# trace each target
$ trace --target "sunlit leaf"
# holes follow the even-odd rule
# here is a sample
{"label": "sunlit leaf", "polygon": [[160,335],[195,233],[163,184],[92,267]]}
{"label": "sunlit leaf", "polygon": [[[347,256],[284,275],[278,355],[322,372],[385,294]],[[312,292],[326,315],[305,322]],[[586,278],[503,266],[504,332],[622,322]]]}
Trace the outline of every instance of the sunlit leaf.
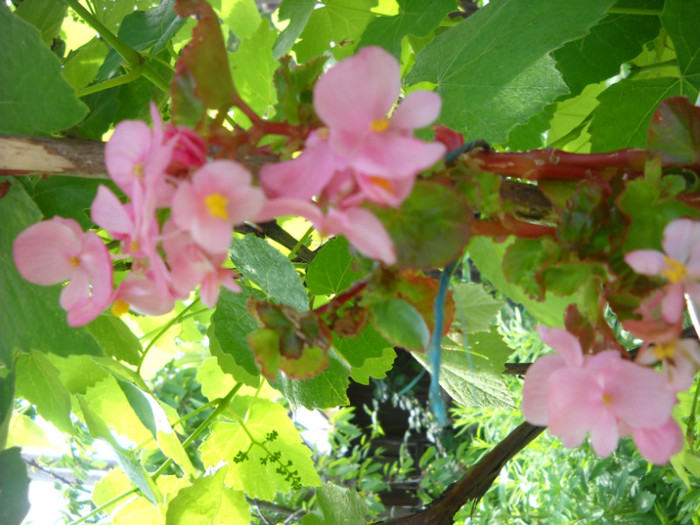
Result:
{"label": "sunlit leaf", "polygon": [[305,516],[302,520],[302,525],[359,525],[367,523],[367,517],[369,510],[367,504],[361,495],[356,490],[340,487],[331,483],[327,483],[316,489],[316,497],[323,514],[323,520],[317,516],[312,514]]}
{"label": "sunlit leaf", "polygon": [[350,253],[348,241],[343,236],[334,238],[327,242],[317,254],[309,265],[306,276],[306,286],[311,295],[324,295],[337,294],[344,291],[367,273],[358,268],[357,261]]}
{"label": "sunlit leaf", "polygon": [[464,329],[468,332],[472,332],[489,331],[494,318],[504,303],[495,299],[492,295],[485,291],[482,285],[475,283],[459,283],[454,288],[454,299],[457,313],[456,320],[464,323]]}

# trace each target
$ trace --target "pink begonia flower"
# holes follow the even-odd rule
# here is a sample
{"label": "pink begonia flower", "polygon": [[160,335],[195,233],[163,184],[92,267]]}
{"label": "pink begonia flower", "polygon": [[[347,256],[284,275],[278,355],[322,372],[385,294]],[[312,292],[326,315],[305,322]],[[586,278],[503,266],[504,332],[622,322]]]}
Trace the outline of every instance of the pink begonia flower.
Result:
{"label": "pink begonia flower", "polygon": [[379,219],[369,211],[362,208],[351,208],[343,210],[329,209],[326,216],[314,203],[290,198],[280,198],[267,201],[256,218],[256,222],[264,222],[276,217],[287,216],[301,216],[313,223],[317,230],[323,235],[343,234],[353,246],[365,256],[382,261],[389,266],[396,263],[396,255],[394,245],[388,233]]}
{"label": "pink begonia flower", "polygon": [[177,226],[189,232],[196,243],[209,253],[224,253],[229,248],[234,225],[253,219],[261,210],[265,199],[262,190],[251,185],[252,176],[242,165],[231,161],[219,160],[208,163],[194,174],[191,181],[183,182],[178,188],[173,198],[172,207],[172,218]]}
{"label": "pink begonia flower", "polygon": [[[182,177],[188,175],[191,170],[200,168],[207,162],[207,144],[200,136],[191,129],[167,123],[164,130],[163,137],[164,144],[174,141],[171,162],[165,170],[167,174],[177,177]],[[154,115],[154,123],[156,118]]]}
{"label": "pink begonia flower", "polygon": [[143,273],[133,273],[120,283],[115,294],[115,301],[112,310],[117,316],[132,310],[143,315],[163,315],[173,310],[175,298],[170,292],[164,291],[150,272]]}
{"label": "pink begonia flower", "polygon": [[108,250],[102,240],[92,231],[84,232],[75,220],[55,217],[53,219],[32,225],[19,234],[13,244],[13,254],[15,263],[21,275],[28,281],[42,285],[51,285],[69,281],[62,291],[60,297],[60,304],[68,312],[67,321],[70,326],[80,326],[93,320],[110,305],[113,298],[112,264]]}
{"label": "pink begonia flower", "polygon": [[666,380],[666,386],[670,391],[679,392],[686,390],[692,386],[696,374],[700,368],[700,345],[695,339],[681,339],[662,343],[643,345],[636,358],[636,362],[645,365],[653,365],[657,362],[663,362],[663,373]]}
{"label": "pink begonia flower", "polygon": [[413,130],[430,125],[439,115],[441,107],[440,97],[435,93],[424,91],[416,91],[408,95],[390,116],[401,89],[400,63],[389,53],[378,47],[364,47],[355,55],[340,62],[320,77],[314,89],[314,106],[319,116],[329,129],[331,145],[336,152],[347,159],[350,166],[359,172],[385,178],[401,178],[414,176],[431,166],[441,158],[446,149],[443,144],[436,142],[425,142],[412,136]]}
{"label": "pink begonia flower", "polygon": [[669,282],[665,289],[661,307],[663,318],[670,323],[675,323],[682,318],[684,306],[684,294],[688,294],[693,300],[700,302],[700,244],[700,222],[693,221],[688,219],[678,219],[668,224],[665,229],[662,245],[664,252],[646,249],[629,252],[625,256],[625,260],[636,272],[646,275],[665,277]]}
{"label": "pink begonia flower", "polygon": [[220,285],[234,292],[240,292],[241,288],[234,280],[234,272],[229,268],[223,268],[222,264],[226,261],[227,256],[226,252],[218,254],[209,254],[202,250],[187,232],[183,230],[177,231],[171,220],[164,225],[164,238],[163,245],[171,271],[172,285],[180,298],[185,298],[198,284],[200,288],[200,296],[204,304],[210,307],[214,307],[218,300]]}
{"label": "pink begonia flower", "polygon": [[[557,350],[559,356],[545,356],[533,364],[527,372],[523,389],[523,413],[528,421],[537,425],[548,425],[551,434],[560,437],[566,447],[575,447],[582,443],[586,434],[590,434],[591,444],[598,455],[606,456],[616,449],[620,435],[631,432],[641,436],[668,435],[672,431],[666,428],[675,402],[675,394],[663,389],[663,377],[653,370],[623,359],[617,351],[605,351],[592,356],[584,356],[578,341],[564,330],[539,328],[543,341]],[[656,451],[655,460],[664,455],[662,451]],[[675,445],[667,448],[675,450]]]}

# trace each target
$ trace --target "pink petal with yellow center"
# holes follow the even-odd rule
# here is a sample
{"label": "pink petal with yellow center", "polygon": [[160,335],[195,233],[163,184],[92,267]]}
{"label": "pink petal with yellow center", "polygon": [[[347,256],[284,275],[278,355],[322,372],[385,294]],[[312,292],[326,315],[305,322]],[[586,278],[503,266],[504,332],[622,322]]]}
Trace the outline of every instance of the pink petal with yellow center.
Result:
{"label": "pink petal with yellow center", "polygon": [[366,138],[359,149],[354,152],[354,156],[349,160],[349,164],[358,171],[364,173],[369,173],[388,178],[403,178],[416,175],[422,171],[434,165],[444,154],[446,150],[445,146],[441,143],[436,142],[428,143],[415,138],[394,133],[388,132],[384,133],[373,133]]}

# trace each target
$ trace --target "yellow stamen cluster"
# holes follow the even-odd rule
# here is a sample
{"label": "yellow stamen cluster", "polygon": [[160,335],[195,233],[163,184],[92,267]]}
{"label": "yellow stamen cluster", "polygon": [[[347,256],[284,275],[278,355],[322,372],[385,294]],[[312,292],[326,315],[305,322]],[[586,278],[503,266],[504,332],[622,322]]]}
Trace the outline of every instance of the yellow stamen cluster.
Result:
{"label": "yellow stamen cluster", "polygon": [[140,246],[138,242],[134,239],[132,240],[131,241],[129,247],[129,251],[133,253],[134,252],[139,252],[140,250]]}
{"label": "yellow stamen cluster", "polygon": [[327,127],[322,127],[316,130],[316,132],[318,137],[323,140],[328,140],[330,137],[330,131]]}
{"label": "yellow stamen cluster", "polygon": [[228,220],[228,216],[226,207],[229,201],[223,196],[217,193],[213,193],[205,198],[205,204],[210,214],[215,217],[225,220]]}
{"label": "yellow stamen cluster", "polygon": [[144,174],[144,168],[143,164],[140,163],[135,165],[133,169],[134,173],[139,179],[143,178]]}
{"label": "yellow stamen cluster", "polygon": [[687,268],[681,263],[675,260],[665,256],[664,261],[667,266],[661,273],[671,281],[671,283],[675,283],[679,281],[684,278],[687,274]]}
{"label": "yellow stamen cluster", "polygon": [[674,342],[665,343],[656,345],[652,350],[652,354],[660,361],[673,357],[676,351],[675,344]]}
{"label": "yellow stamen cluster", "polygon": [[603,395],[602,393],[602,399],[605,405],[608,406],[611,404],[612,398],[610,395],[604,393]]}
{"label": "yellow stamen cluster", "polygon": [[371,183],[376,185],[382,188],[392,195],[393,189],[388,179],[376,176],[370,176],[369,179]]}
{"label": "yellow stamen cluster", "polygon": [[114,303],[111,310],[114,315],[119,317],[129,312],[130,309],[129,304],[122,300],[117,299]]}
{"label": "yellow stamen cluster", "polygon": [[377,132],[382,132],[389,128],[389,120],[385,118],[381,118],[383,119],[378,119],[372,122],[370,126],[370,130]]}
{"label": "yellow stamen cluster", "polygon": [[69,260],[71,267],[76,267],[80,265],[80,258],[77,256],[71,256]]}

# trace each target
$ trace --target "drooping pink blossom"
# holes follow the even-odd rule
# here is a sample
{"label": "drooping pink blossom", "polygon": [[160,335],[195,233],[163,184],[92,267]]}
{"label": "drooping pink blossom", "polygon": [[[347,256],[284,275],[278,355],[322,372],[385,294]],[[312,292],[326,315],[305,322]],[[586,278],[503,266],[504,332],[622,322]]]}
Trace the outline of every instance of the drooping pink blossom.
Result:
{"label": "drooping pink blossom", "polygon": [[109,306],[113,298],[112,264],[108,250],[102,240],[92,231],[84,232],[75,220],[55,217],[53,219],[34,224],[19,234],[13,244],[13,255],[16,267],[25,279],[36,284],[51,285],[69,281],[60,294],[60,305],[68,312],[67,321],[70,326],[79,326],[90,322]]}
{"label": "drooping pink blossom", "polygon": [[208,163],[194,174],[191,181],[185,181],[179,187],[173,198],[172,207],[172,217],[177,226],[189,232],[196,243],[209,253],[221,253],[226,252],[230,244],[234,225],[253,219],[261,210],[265,199],[262,190],[251,185],[252,176],[242,165],[231,161],[220,160]]}
{"label": "drooping pink blossom", "polygon": [[662,244],[664,252],[648,249],[632,251],[626,254],[625,260],[636,272],[646,275],[664,277],[668,282],[664,292],[661,308],[663,318],[670,323],[676,323],[681,319],[684,306],[684,294],[688,294],[693,300],[700,302],[700,222],[684,219],[678,219],[668,224],[665,229]]}
{"label": "drooping pink blossom", "polygon": [[639,451],[647,460],[655,464],[660,465],[666,464],[672,456],[678,453],[683,449],[684,441],[683,433],[680,426],[676,420],[670,416],[666,423],[658,427],[652,428],[631,428],[630,432]]}
{"label": "drooping pink blossom", "polygon": [[115,303],[113,310],[117,313],[125,313],[130,310],[143,315],[164,315],[173,309],[175,298],[169,291],[161,286],[151,270],[143,272],[133,272],[119,284],[114,297]]}
{"label": "drooping pink blossom", "polygon": [[[668,422],[675,402],[675,394],[665,389],[662,376],[653,370],[624,359],[617,351],[605,351],[591,356],[582,354],[579,342],[564,330],[539,328],[542,339],[560,354],[545,356],[534,363],[527,372],[523,389],[523,412],[527,420],[534,424],[548,426],[551,434],[560,437],[565,446],[574,447],[581,444],[586,434],[590,434],[591,445],[598,455],[607,456],[617,447],[620,436],[631,433],[647,443],[653,441],[654,436],[670,436],[673,431]],[[668,460],[667,450],[676,450],[675,442],[670,446],[646,454],[655,461],[663,457]]]}

